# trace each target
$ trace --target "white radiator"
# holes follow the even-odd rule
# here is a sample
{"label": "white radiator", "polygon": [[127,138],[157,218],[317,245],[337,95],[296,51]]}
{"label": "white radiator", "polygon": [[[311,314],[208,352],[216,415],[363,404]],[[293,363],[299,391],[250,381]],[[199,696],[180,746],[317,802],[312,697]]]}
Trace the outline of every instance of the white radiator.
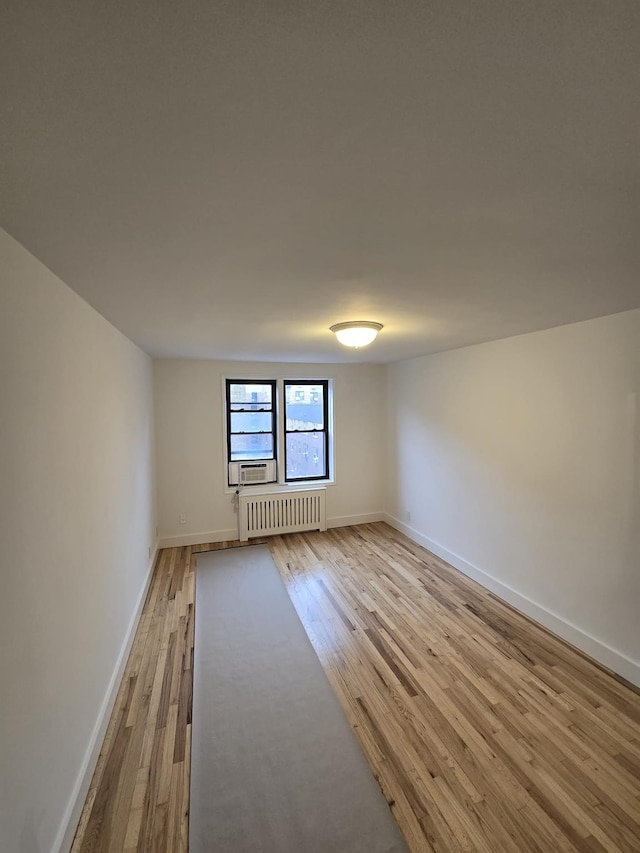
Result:
{"label": "white radiator", "polygon": [[239,497],[239,539],[244,542],[250,538],[312,530],[326,530],[326,492],[325,488],[266,494],[241,493]]}

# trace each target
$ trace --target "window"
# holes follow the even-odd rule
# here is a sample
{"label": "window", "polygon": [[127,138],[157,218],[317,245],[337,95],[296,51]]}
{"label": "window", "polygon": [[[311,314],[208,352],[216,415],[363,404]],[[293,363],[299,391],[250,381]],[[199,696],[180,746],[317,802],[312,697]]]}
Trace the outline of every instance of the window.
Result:
{"label": "window", "polygon": [[267,470],[268,481],[282,484],[330,479],[332,467],[331,405],[332,381],[327,379],[314,380],[230,379],[224,378],[226,404],[227,485],[231,487],[239,481],[238,462],[260,462]]}
{"label": "window", "polygon": [[276,458],[276,380],[236,380],[226,379],[227,440],[228,462],[235,462],[249,460],[270,460]]}
{"label": "window", "polygon": [[328,387],[328,380],[284,380],[284,418],[285,482],[306,480],[325,479],[329,477]]}

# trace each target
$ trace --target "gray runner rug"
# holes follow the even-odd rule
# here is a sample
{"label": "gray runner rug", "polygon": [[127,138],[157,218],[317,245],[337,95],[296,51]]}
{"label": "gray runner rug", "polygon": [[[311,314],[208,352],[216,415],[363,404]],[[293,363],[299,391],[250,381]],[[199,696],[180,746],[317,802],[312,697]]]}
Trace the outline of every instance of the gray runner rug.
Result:
{"label": "gray runner rug", "polygon": [[266,545],[257,545],[197,555],[190,826],[189,853],[406,853],[407,848],[283,584]]}

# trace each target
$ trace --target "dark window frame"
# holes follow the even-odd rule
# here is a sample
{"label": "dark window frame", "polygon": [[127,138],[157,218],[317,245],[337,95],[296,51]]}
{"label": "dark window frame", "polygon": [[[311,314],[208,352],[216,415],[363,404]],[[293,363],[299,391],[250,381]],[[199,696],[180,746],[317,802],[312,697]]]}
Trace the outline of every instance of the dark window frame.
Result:
{"label": "dark window frame", "polygon": [[[329,401],[329,379],[283,379],[283,398],[282,402],[283,418],[283,432],[284,483],[310,482],[330,479],[330,458],[329,454],[330,446]],[[323,386],[323,429],[297,430],[287,430],[287,405],[286,392],[289,385]],[[310,432],[314,434],[322,433],[324,437],[324,472],[319,476],[287,477],[287,435],[303,435]]]}
{"label": "dark window frame", "polygon": [[[232,436],[247,434],[240,432],[232,432],[231,425],[232,406],[239,404],[231,400],[231,385],[262,385],[271,387],[271,430],[260,431],[252,434],[261,435],[271,435],[273,444],[273,455],[246,461],[263,461],[274,460],[277,466],[278,454],[277,396],[277,379],[227,379],[225,384],[226,392],[226,426],[227,448],[227,468],[229,472],[229,463],[240,461],[231,459],[232,447]],[[227,472],[227,481],[229,484],[229,476]],[[250,401],[241,401],[247,403]]]}

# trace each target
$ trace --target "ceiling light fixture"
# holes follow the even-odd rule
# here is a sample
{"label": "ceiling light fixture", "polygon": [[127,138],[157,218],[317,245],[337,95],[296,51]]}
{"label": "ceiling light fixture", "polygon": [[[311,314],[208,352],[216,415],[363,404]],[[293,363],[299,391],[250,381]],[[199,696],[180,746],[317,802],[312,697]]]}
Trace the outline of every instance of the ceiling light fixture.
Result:
{"label": "ceiling light fixture", "polygon": [[356,348],[362,347],[371,343],[376,337],[378,333],[383,327],[381,323],[366,321],[351,321],[332,325],[330,329],[336,336],[339,342],[346,346]]}

